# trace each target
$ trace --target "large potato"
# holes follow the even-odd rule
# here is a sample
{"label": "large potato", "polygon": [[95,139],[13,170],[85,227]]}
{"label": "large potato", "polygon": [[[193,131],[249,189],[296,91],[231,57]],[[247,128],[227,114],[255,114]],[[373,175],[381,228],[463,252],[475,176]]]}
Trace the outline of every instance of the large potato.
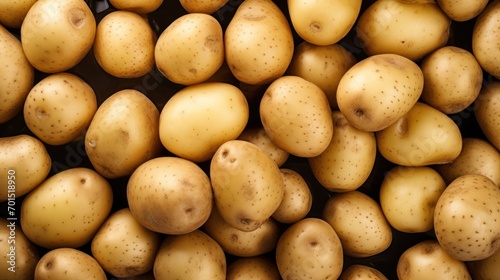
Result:
{"label": "large potato", "polygon": [[35,68],[43,72],[49,73],[53,73],[65,71],[77,65],[87,54],[91,49],[93,44],[96,31],[96,20],[91,10],[85,1],[77,0],[38,0],[32,6],[26,15],[20,30],[22,46],[28,60]]}
{"label": "large potato", "polygon": [[12,28],[20,28],[25,17],[27,13],[31,7],[37,0],[11,0],[9,1],[0,1],[0,9],[3,13],[0,13],[0,24],[5,27]]}
{"label": "large potato", "polygon": [[23,201],[20,210],[22,218],[20,224],[26,236],[34,243],[45,248],[51,249],[65,247],[77,248],[89,242],[104,222],[111,210],[113,202],[113,192],[108,181],[92,169],[77,167],[62,171],[48,178],[35,189],[30,192]]}
{"label": "large potato", "polygon": [[488,83],[483,86],[478,97],[477,98],[474,105],[475,109],[474,114],[478,124],[484,134],[491,144],[493,144],[500,152],[500,114],[498,114],[498,106],[500,103],[500,82],[496,82]]}
{"label": "large potato", "polygon": [[490,1],[489,3],[476,19],[472,34],[472,51],[479,63],[485,71],[500,80],[500,48],[497,47],[500,43],[500,0],[496,0],[494,1]]}

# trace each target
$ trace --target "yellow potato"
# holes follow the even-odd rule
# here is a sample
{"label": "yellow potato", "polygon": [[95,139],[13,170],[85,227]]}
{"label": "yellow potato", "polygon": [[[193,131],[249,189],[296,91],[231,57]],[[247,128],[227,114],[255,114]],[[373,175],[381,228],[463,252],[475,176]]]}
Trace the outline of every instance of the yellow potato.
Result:
{"label": "yellow potato", "polygon": [[500,43],[500,1],[496,0],[497,1],[490,1],[489,3],[476,19],[472,34],[472,52],[481,66],[485,71],[500,80],[500,50],[498,46]]}
{"label": "yellow potato", "polygon": [[228,0],[179,0],[180,3],[185,10],[190,13],[199,13],[212,14],[219,10],[221,8],[227,3],[230,1]]}
{"label": "yellow potato", "polygon": [[252,143],[258,146],[272,158],[279,167],[280,167],[286,162],[289,157],[289,153],[282,149],[276,146],[271,140],[269,136],[266,132],[264,128],[259,126],[260,127],[246,127],[243,132],[239,135],[237,139],[247,141]]}
{"label": "yellow potato", "polygon": [[462,22],[470,20],[476,17],[481,14],[481,13],[487,5],[489,1],[487,0],[476,0],[472,1],[468,0],[438,0],[436,1],[445,14],[451,19],[458,22]]}
{"label": "yellow potato", "polygon": [[476,261],[472,261],[466,262],[467,267],[473,279],[478,280],[488,280],[495,279],[500,273],[500,266],[497,265],[500,261],[500,250],[498,250],[492,255],[484,259]]}
{"label": "yellow potato", "polygon": [[270,258],[263,256],[259,256],[255,257],[239,258],[234,261],[228,266],[227,271],[226,280],[244,280],[248,279],[271,280],[281,280],[280,275],[275,262]]}
{"label": "yellow potato", "polygon": [[357,264],[353,264],[344,269],[339,279],[340,280],[362,280],[366,279],[381,280],[387,280],[387,277],[378,270],[372,267],[365,265]]}
{"label": "yellow potato", "polygon": [[135,12],[139,14],[147,14],[153,12],[159,8],[162,4],[164,0],[109,0],[110,4],[114,7],[119,10],[125,10]]}
{"label": "yellow potato", "polygon": [[53,73],[65,71],[77,65],[90,51],[94,42],[94,38],[96,31],[96,20],[91,10],[85,1],[77,0],[38,0],[32,6],[26,15],[20,30],[22,46],[28,60],[35,68],[43,72],[49,73]]}
{"label": "yellow potato", "polygon": [[106,72],[115,77],[122,78],[135,78],[143,76],[153,70],[155,64],[154,51],[156,38],[154,33],[146,18],[134,12],[121,10],[117,10],[108,14],[101,19],[97,27],[93,51],[95,58],[98,63]]}
{"label": "yellow potato", "polygon": [[0,13],[0,24],[5,27],[12,28],[20,28],[25,17],[27,13],[31,7],[37,0],[11,0],[9,1],[0,1],[0,9],[3,13]]}
{"label": "yellow potato", "polygon": [[280,205],[272,215],[273,218],[281,223],[285,223],[289,224],[294,223],[306,217],[309,213],[312,207],[313,197],[311,191],[307,182],[301,174],[289,168],[281,168],[280,170],[283,176],[285,191],[283,199]]}
{"label": "yellow potato", "polygon": [[500,116],[498,113],[498,104],[500,104],[500,82],[495,82],[485,84],[482,88],[479,95],[475,101],[474,107],[475,109],[474,114],[478,124],[484,134],[491,144],[493,144],[500,152]]}

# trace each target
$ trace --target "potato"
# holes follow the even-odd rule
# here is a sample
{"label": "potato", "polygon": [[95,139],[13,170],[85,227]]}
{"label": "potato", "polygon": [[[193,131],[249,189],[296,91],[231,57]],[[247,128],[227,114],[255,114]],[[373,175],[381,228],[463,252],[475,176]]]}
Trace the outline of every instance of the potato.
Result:
{"label": "potato", "polygon": [[155,57],[156,65],[159,70],[166,78],[175,83],[183,85],[194,85],[205,81],[215,74],[222,65],[224,60],[224,43],[222,27],[215,17],[202,13],[189,13],[176,19],[161,33],[155,46]]}
{"label": "potato", "polygon": [[418,167],[395,166],[388,171],[384,178],[380,187],[379,198],[381,208],[390,225],[398,231],[409,233],[423,233],[433,229],[434,212],[437,201],[447,185],[439,173],[430,167],[426,166]]}
{"label": "potato", "polygon": [[92,165],[102,176],[112,179],[130,175],[140,164],[158,155],[161,150],[161,144],[159,136],[159,111],[153,102],[139,91],[132,89],[123,89],[110,95],[98,108],[89,126],[85,136],[85,150]]}
{"label": "potato", "polygon": [[273,143],[263,127],[262,126],[254,127],[247,127],[243,131],[237,138],[238,140],[242,140],[250,142],[258,146],[270,157],[274,160],[276,164],[280,167],[287,161],[289,157],[289,153],[282,149],[278,147]]}
{"label": "potato", "polygon": [[45,180],[51,170],[52,164],[51,156],[44,145],[39,139],[27,134],[19,134],[19,135],[0,138],[0,157],[3,161],[0,161],[0,170],[1,174],[5,174],[4,180],[0,180],[0,202],[15,199],[27,194]]}
{"label": "potato", "polygon": [[500,50],[498,46],[500,43],[500,37],[498,31],[500,28],[500,1],[496,0],[490,2],[477,18],[473,28],[471,41],[472,43],[472,52],[483,69],[488,73],[500,80]]}
{"label": "potato", "polygon": [[199,228],[209,217],[213,203],[212,189],[208,175],[196,164],[188,160],[176,157],[164,156],[151,159],[140,165],[131,175],[127,184],[127,200],[132,214],[142,226],[153,231],[166,234],[184,234]]}
{"label": "potato", "polygon": [[476,17],[481,14],[481,13],[488,4],[488,0],[478,0],[474,1],[466,0],[438,0],[436,1],[445,14],[451,19],[458,22],[462,22],[470,20]]}
{"label": "potato", "polygon": [[[337,102],[339,109],[352,126],[360,130],[367,131],[379,131],[389,126],[409,111],[418,100],[421,95],[424,83],[424,79],[422,71],[417,64],[401,55],[393,54],[380,54],[368,57],[358,62],[345,73],[339,82],[337,93]],[[375,3],[384,3],[388,1],[379,1]]]}
{"label": "potato", "polygon": [[333,135],[329,145],[320,155],[307,159],[315,177],[323,187],[330,191],[337,192],[342,192],[354,190],[360,187],[368,178],[374,166],[377,152],[377,146],[374,132],[362,131],[353,127],[340,111],[333,111],[332,115],[334,124]]}
{"label": "potato", "polygon": [[468,269],[473,279],[478,280],[492,280],[500,274],[500,266],[498,266],[500,259],[500,250],[497,250],[494,254],[482,260],[465,262]]}
{"label": "potato", "polygon": [[8,280],[33,279],[36,266],[40,258],[39,249],[26,237],[17,221],[0,218],[0,244],[4,244],[0,248],[1,258],[0,269],[2,272],[2,280]]}
{"label": "potato", "polygon": [[234,76],[239,80],[245,83],[252,84],[267,84],[284,74],[292,58],[294,49],[294,43],[292,31],[286,17],[276,4],[270,0],[246,0],[239,5],[234,15],[230,21],[224,33],[225,53],[225,57],[229,67]]}
{"label": "potato", "polygon": [[131,277],[119,277],[115,279],[117,280],[155,280],[153,270],[151,270],[146,273],[137,276]]}
{"label": "potato", "polygon": [[216,241],[226,253],[239,257],[253,257],[262,255],[270,252],[276,248],[277,241],[281,233],[281,228],[277,221],[273,219],[266,220],[261,226],[254,230],[249,232],[240,230],[227,223],[222,217],[216,207],[213,207],[209,219],[202,225],[201,229]]}
{"label": "potato", "polygon": [[281,280],[280,275],[274,260],[267,257],[261,256],[256,257],[238,258],[229,265],[227,269],[226,280],[244,280],[248,279],[263,280]]}
{"label": "potato", "polygon": [[289,226],[279,238],[276,250],[276,263],[282,279],[337,279],[341,274],[344,262],[343,249],[338,236],[334,229],[326,222],[319,218],[309,217],[301,220]]}
{"label": "potato", "polygon": [[483,76],[483,72],[481,67],[472,53],[462,48],[451,46],[446,46],[438,49],[425,57],[421,65],[421,69],[424,75],[424,87],[421,95],[422,101],[447,114],[454,114],[462,111],[472,104],[479,94],[482,86]]}
{"label": "potato", "polygon": [[236,139],[246,127],[249,117],[249,107],[246,99],[242,92],[237,87],[230,84],[217,82],[208,82],[186,87],[175,93],[166,103],[161,111],[159,122],[159,133],[161,142],[166,149],[178,156],[196,162],[203,162],[211,159],[220,145],[227,141]]}
{"label": "potato", "polygon": [[414,61],[417,61],[433,51],[445,45],[450,37],[450,31],[451,19],[443,12],[435,1],[421,0],[416,1],[386,0],[373,2],[359,17],[356,26],[356,34],[365,53],[371,55],[386,53],[398,54]]}
{"label": "potato", "polygon": [[96,33],[96,20],[91,10],[85,1],[77,0],[38,0],[32,6],[26,15],[20,29],[21,40],[23,49],[29,62],[37,69],[42,72],[51,73],[63,72],[77,65],[90,51],[94,42],[94,37]]}
{"label": "potato", "polygon": [[347,192],[334,194],[325,202],[322,218],[330,224],[337,234],[341,242],[344,254],[351,257],[360,258],[373,256],[386,250],[390,245],[392,241],[392,234],[391,227],[385,217],[379,204],[371,197],[359,191],[355,190]]}
{"label": "potato", "polygon": [[452,257],[458,260],[469,261],[482,260],[492,255],[500,249],[500,244],[499,240],[500,232],[500,188],[490,179],[484,175],[476,174],[471,174],[467,175],[462,175],[449,184],[438,200],[436,206],[434,216],[434,228],[437,239],[445,251]]}
{"label": "potato", "polygon": [[296,76],[282,76],[274,81],[266,90],[260,102],[259,111],[262,125],[272,141],[275,145],[291,154],[301,157],[313,157],[322,153],[328,146],[332,137],[333,131],[333,123],[330,107],[327,98],[324,93],[319,87],[303,78]]}
{"label": "potato", "polygon": [[111,214],[100,228],[92,239],[91,244],[91,253],[105,271],[116,277],[135,277],[150,271],[153,267],[154,261],[161,242],[161,236],[157,233],[149,230],[142,226],[133,216],[129,208],[123,208]]}
{"label": "potato", "polygon": [[153,31],[146,18],[134,12],[121,10],[110,12],[102,18],[97,26],[93,51],[96,60],[103,70],[115,77],[122,78],[135,78],[143,76],[152,71],[155,65],[155,55],[154,50],[156,42],[156,36]]}
{"label": "potato", "polygon": [[301,77],[319,86],[327,96],[331,109],[338,109],[336,94],[338,83],[347,70],[351,68],[357,61],[353,54],[339,44],[335,44],[323,46],[318,46],[305,41],[300,43],[296,46],[292,60],[287,70],[286,74]]}
{"label": "potato", "polygon": [[215,204],[222,218],[230,225],[242,231],[253,231],[260,227],[278,208],[284,196],[284,182],[280,170],[273,160],[255,144],[241,140],[229,140],[220,146],[210,162],[210,177],[214,194]]}
{"label": "potato", "polygon": [[0,9],[2,12],[0,15],[0,24],[5,27],[12,28],[20,28],[25,17],[27,13],[31,7],[37,0],[12,0],[10,1],[0,1]]}
{"label": "potato", "polygon": [[462,136],[459,128],[455,122],[447,115],[436,109],[424,103],[417,102],[408,113],[403,116],[390,126],[380,131],[375,132],[378,150],[384,158],[395,164],[407,166],[421,166],[437,164],[445,164],[451,162],[459,156],[462,148]]}
{"label": "potato", "polygon": [[125,10],[134,12],[140,14],[147,14],[153,12],[159,8],[162,4],[164,0],[109,0],[110,4],[114,7],[119,10]]}
{"label": "potato", "polygon": [[470,174],[480,174],[489,178],[498,186],[500,186],[500,151],[496,149],[493,145],[486,140],[468,137],[469,138],[463,138],[462,145],[462,149],[460,154],[454,161],[447,164],[437,165],[434,167],[441,175],[447,184],[449,184],[455,179],[463,175]]}
{"label": "potato", "polygon": [[40,140],[50,145],[61,145],[66,144],[79,138],[83,138],[90,123],[97,109],[97,99],[93,88],[81,78],[71,73],[60,72],[60,73],[51,74],[39,81],[30,91],[24,104],[23,114],[27,126]]}
{"label": "potato", "polygon": [[272,215],[273,218],[281,223],[289,224],[294,223],[306,217],[309,213],[312,207],[313,197],[311,191],[307,182],[301,174],[289,168],[281,168],[280,170],[283,176],[285,190],[283,199],[278,208]]}
{"label": "potato", "polygon": [[179,1],[181,5],[187,12],[192,13],[199,13],[212,14],[219,10],[221,8],[227,3],[230,1],[228,0],[179,0]]}
{"label": "potato", "polygon": [[397,263],[397,271],[398,279],[402,280],[423,279],[472,279],[464,262],[453,258],[444,250],[436,240],[424,240],[410,247],[403,252]]}
{"label": "potato", "polygon": [[366,265],[357,264],[353,264],[345,268],[342,273],[339,279],[340,280],[362,280],[366,279],[381,280],[387,280],[387,277],[378,270],[372,267],[370,267]]}
{"label": "potato", "polygon": [[113,202],[113,192],[108,181],[92,169],[81,167],[75,167],[55,174],[46,179],[26,196],[22,203],[20,210],[22,218],[20,223],[26,236],[35,244],[50,249],[65,247],[77,248],[89,242],[104,222],[111,210]]}
{"label": "potato", "polygon": [[103,280],[107,279],[105,272],[96,260],[90,255],[80,250],[72,248],[58,248],[49,251],[41,258],[36,267],[34,279],[40,280],[59,279],[65,279],[86,280],[88,279]]}
{"label": "potato", "polygon": [[199,230],[188,233],[179,235],[170,235],[165,237],[157,254],[154,265],[154,273],[155,279],[203,279],[224,280],[226,276],[226,258],[222,249],[219,244],[206,234]]}
{"label": "potato", "polygon": [[312,44],[323,46],[337,43],[344,38],[354,25],[357,18],[360,12],[362,0],[343,0],[331,1],[327,0],[319,1],[311,1],[289,0],[287,2],[291,22],[294,29],[301,38]]}
{"label": "potato", "polygon": [[481,90],[479,95],[475,101],[474,108],[474,115],[479,126],[484,134],[491,144],[493,144],[500,151],[500,116],[498,113],[498,104],[500,104],[500,82],[493,82],[484,85]]}
{"label": "potato", "polygon": [[[0,124],[5,123],[12,119],[22,110],[26,97],[34,84],[34,68],[27,59],[22,48],[21,43],[18,38],[11,34],[7,29],[0,25],[0,57],[2,57],[0,64],[0,95]],[[11,2],[3,1],[0,5],[4,4],[11,4]]]}

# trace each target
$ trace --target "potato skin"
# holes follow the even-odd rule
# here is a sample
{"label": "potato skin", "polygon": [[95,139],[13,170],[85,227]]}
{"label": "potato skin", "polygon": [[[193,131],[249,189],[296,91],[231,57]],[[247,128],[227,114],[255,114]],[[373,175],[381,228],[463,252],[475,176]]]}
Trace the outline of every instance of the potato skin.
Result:
{"label": "potato skin", "polygon": [[492,144],[500,151],[500,116],[498,113],[498,104],[500,104],[500,82],[494,82],[486,84],[483,86],[479,95],[475,101],[474,106],[475,109],[474,114],[479,126],[489,142]]}
{"label": "potato skin", "polygon": [[250,142],[258,146],[272,158],[279,167],[280,167],[288,160],[289,156],[288,152],[276,146],[272,141],[269,136],[266,132],[264,128],[260,126],[258,127],[253,127],[247,126],[243,131],[238,137],[237,140],[242,140]]}
{"label": "potato skin", "polygon": [[226,4],[230,1],[228,0],[179,0],[180,3],[185,10],[190,13],[201,13],[212,14],[216,12]]}
{"label": "potato skin", "polygon": [[478,0],[474,1],[462,0],[438,0],[436,1],[445,14],[451,19],[458,22],[463,22],[474,18],[481,14],[481,13],[487,5],[489,1],[487,0]]}
{"label": "potato skin", "polygon": [[253,257],[241,258],[237,259],[230,264],[227,269],[227,275],[226,280],[243,280],[247,279],[270,280],[281,280],[280,275],[274,260],[270,258],[263,256]]}
{"label": "potato skin", "polygon": [[120,10],[125,10],[134,12],[140,14],[147,14],[153,12],[159,8],[162,4],[164,0],[109,0],[110,4],[116,8]]}
{"label": "potato skin", "polygon": [[500,44],[500,36],[499,32],[500,26],[500,0],[494,0],[496,1],[491,1],[476,19],[472,34],[472,52],[483,69],[488,73],[500,80],[500,51],[497,46]]}
{"label": "potato skin", "polygon": [[344,269],[339,279],[340,280],[362,280],[366,279],[381,280],[387,280],[387,277],[378,270],[372,267],[365,265],[357,264],[353,264]]}
{"label": "potato skin", "polygon": [[0,24],[5,27],[12,28],[20,28],[25,17],[31,7],[37,0],[13,0],[9,1],[0,1],[0,9],[2,12],[0,15]]}

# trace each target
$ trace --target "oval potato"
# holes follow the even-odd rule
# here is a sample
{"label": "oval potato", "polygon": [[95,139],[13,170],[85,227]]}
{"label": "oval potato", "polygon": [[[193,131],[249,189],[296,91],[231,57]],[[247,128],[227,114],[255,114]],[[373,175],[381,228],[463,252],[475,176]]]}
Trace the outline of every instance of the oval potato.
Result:
{"label": "oval potato", "polygon": [[140,14],[146,14],[151,13],[155,11],[162,5],[163,1],[164,0],[109,0],[110,4],[114,7],[119,10],[125,10],[134,12]]}
{"label": "oval potato", "polygon": [[229,2],[229,0],[179,0],[179,1],[181,5],[187,12],[192,13],[200,13],[213,14],[223,7],[225,4]]}
{"label": "oval potato", "polygon": [[500,1],[496,0],[490,2],[477,18],[474,25],[472,33],[472,52],[481,66],[485,71],[500,80],[500,50],[498,46],[500,43],[500,36],[499,32],[500,28]]}
{"label": "oval potato", "polygon": [[489,1],[487,0],[478,0],[474,1],[466,0],[438,0],[436,1],[445,14],[451,19],[458,22],[462,22],[470,20],[476,17],[481,14],[481,13],[487,5]]}
{"label": "oval potato", "polygon": [[387,277],[378,270],[372,267],[366,265],[358,264],[353,264],[344,269],[339,280],[362,280],[366,279],[381,280],[387,280]]}
{"label": "oval potato", "polygon": [[257,256],[253,257],[239,258],[234,261],[228,266],[226,280],[243,280],[248,279],[271,280],[280,280],[281,278],[278,269],[274,260],[265,256]]}
{"label": "oval potato", "polygon": [[279,206],[272,215],[274,219],[281,223],[289,224],[294,223],[306,217],[309,213],[312,207],[313,198],[312,193],[306,180],[301,174],[294,170],[287,168],[279,168],[283,176],[285,190],[283,198]]}
{"label": "oval potato", "polygon": [[498,106],[500,103],[500,82],[493,82],[484,85],[481,90],[479,95],[475,101],[474,108],[475,108],[474,113],[477,122],[482,131],[491,144],[493,144],[500,152],[500,114],[498,114]]}

